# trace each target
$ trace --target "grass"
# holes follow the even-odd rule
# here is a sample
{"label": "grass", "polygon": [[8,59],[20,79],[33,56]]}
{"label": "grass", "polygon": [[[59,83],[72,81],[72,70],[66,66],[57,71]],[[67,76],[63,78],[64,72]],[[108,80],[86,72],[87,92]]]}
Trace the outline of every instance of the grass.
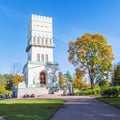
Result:
{"label": "grass", "polygon": [[1,100],[0,103],[0,115],[7,119],[8,120],[49,120],[53,115],[56,111],[64,102],[63,100]]}
{"label": "grass", "polygon": [[120,109],[120,97],[116,98],[105,98],[100,97],[96,98],[96,99],[108,104],[109,104],[115,107]]}

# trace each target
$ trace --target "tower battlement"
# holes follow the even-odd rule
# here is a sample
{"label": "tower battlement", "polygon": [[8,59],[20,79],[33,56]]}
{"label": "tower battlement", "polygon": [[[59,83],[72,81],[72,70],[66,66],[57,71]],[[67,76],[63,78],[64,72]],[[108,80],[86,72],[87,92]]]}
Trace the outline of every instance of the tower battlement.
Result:
{"label": "tower battlement", "polygon": [[43,21],[47,21],[52,22],[52,17],[43,16],[32,14],[32,20]]}

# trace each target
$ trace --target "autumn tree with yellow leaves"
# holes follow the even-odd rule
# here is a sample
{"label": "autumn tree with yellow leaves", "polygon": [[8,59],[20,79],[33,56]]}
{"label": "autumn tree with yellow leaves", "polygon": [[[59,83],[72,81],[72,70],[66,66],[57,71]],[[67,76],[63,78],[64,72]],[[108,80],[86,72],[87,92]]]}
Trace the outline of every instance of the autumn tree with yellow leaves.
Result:
{"label": "autumn tree with yellow leaves", "polygon": [[86,88],[88,87],[87,81],[84,79],[84,76],[86,72],[85,71],[81,71],[81,69],[77,68],[76,71],[75,79],[73,83],[74,87],[80,90],[81,91]]}
{"label": "autumn tree with yellow leaves", "polygon": [[77,38],[77,41],[74,42],[74,41],[69,42],[69,46],[68,53],[69,53],[68,60],[77,68],[81,69],[81,71],[87,71],[90,79],[91,87],[93,90],[94,85],[98,78],[102,80],[105,79],[107,79],[109,74],[112,70],[112,60],[114,59],[112,49],[113,48],[109,45],[107,45],[107,41],[105,37],[103,35],[99,34],[92,34],[86,33],[81,37]]}
{"label": "autumn tree with yellow leaves", "polygon": [[13,85],[14,86],[18,85],[20,82],[23,82],[23,76],[19,75],[15,74],[17,75],[13,75],[12,79]]}
{"label": "autumn tree with yellow leaves", "polygon": [[22,83],[24,79],[22,75],[20,75],[22,71],[22,67],[21,63],[13,63],[12,66],[12,71],[13,75],[12,76],[12,80],[13,86],[15,86],[19,84],[21,81]]}
{"label": "autumn tree with yellow leaves", "polygon": [[5,74],[1,75],[0,73],[0,89],[3,89],[12,90],[12,86],[13,87],[17,85],[21,82],[23,82],[23,80],[24,80],[22,75],[14,74],[16,75],[12,74]]}
{"label": "autumn tree with yellow leaves", "polygon": [[2,90],[6,88],[6,82],[5,77],[0,74],[0,90]]}

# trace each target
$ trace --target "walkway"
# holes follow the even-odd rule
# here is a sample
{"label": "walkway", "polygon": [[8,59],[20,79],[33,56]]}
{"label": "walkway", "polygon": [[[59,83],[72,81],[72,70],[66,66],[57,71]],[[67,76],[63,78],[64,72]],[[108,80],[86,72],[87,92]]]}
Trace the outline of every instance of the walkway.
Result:
{"label": "walkway", "polygon": [[63,98],[67,100],[63,106],[58,110],[51,120],[120,120],[120,110],[109,105],[108,105],[96,100],[96,99],[89,97],[78,97],[73,96],[73,97],[69,98],[71,97],[65,97]]}

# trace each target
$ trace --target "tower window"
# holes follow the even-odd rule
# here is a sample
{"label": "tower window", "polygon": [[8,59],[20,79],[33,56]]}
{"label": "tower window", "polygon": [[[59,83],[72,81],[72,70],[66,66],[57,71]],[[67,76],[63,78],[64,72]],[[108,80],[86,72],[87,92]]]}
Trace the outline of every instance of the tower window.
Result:
{"label": "tower window", "polygon": [[42,38],[42,44],[44,44],[44,38]]}
{"label": "tower window", "polygon": [[37,41],[38,45],[40,43],[39,36]]}
{"label": "tower window", "polygon": [[37,54],[37,61],[40,61],[40,54]]}
{"label": "tower window", "polygon": [[48,39],[46,37],[46,46],[48,43]]}
{"label": "tower window", "polygon": [[45,58],[46,64],[48,61],[48,55],[46,53]]}
{"label": "tower window", "polygon": [[35,37],[33,37],[33,38],[33,42],[35,45],[36,41]]}
{"label": "tower window", "polygon": [[41,62],[44,62],[44,54],[41,54]]}

